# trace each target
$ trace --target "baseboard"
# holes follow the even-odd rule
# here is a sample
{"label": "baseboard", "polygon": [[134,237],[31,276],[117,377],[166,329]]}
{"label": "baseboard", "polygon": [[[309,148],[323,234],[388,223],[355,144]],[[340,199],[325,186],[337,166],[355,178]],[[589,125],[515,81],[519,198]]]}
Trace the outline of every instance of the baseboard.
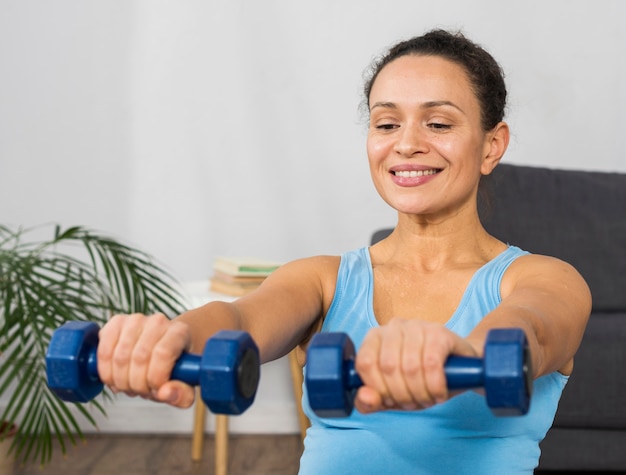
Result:
{"label": "baseboard", "polygon": [[[186,409],[180,409],[141,399],[134,399],[123,396],[117,396],[113,402],[101,402],[105,408],[106,417],[95,411],[91,412],[97,423],[96,428],[73,407],[72,411],[76,417],[82,430],[86,433],[116,433],[139,434],[151,433],[166,434],[191,434],[194,421],[194,408]],[[251,434],[286,434],[299,433],[296,404],[292,403],[275,403],[259,400],[243,414],[229,417],[229,429],[230,433]],[[215,416],[208,411],[205,411],[205,432],[213,433],[215,429]]]}
{"label": "baseboard", "polygon": [[[140,398],[131,398],[124,395],[117,395],[110,401],[104,401],[100,395],[98,400],[104,408],[106,417],[93,408],[90,412],[97,424],[96,428],[74,407],[69,407],[84,433],[108,433],[143,434],[148,433],[171,434],[190,434],[193,428],[194,416],[194,408],[180,409]],[[288,357],[284,357],[276,361],[264,364],[261,368],[261,379],[254,403],[244,414],[229,417],[229,429],[231,433],[250,434],[299,434],[299,426],[296,401],[294,396]],[[215,416],[206,410],[205,421],[205,432],[209,433],[214,432]],[[6,395],[0,402],[0,414],[6,406]],[[24,410],[29,410],[26,403]]]}

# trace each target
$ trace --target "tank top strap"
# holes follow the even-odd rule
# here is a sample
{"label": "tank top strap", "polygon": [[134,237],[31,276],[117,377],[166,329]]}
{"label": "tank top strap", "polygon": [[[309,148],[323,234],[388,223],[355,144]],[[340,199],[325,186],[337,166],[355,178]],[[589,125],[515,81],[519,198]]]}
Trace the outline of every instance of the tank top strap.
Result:
{"label": "tank top strap", "polygon": [[528,252],[514,246],[509,246],[507,249],[477,270],[471,279],[456,310],[445,326],[462,336],[468,335],[484,316],[498,306],[502,300],[501,293],[501,283],[504,274],[509,267],[518,257],[528,254]]}

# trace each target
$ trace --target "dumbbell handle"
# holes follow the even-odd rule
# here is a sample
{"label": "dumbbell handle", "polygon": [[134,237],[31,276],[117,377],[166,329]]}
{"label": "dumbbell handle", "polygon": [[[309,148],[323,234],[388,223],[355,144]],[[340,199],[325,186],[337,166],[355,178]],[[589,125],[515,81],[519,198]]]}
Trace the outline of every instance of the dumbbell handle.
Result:
{"label": "dumbbell handle", "polygon": [[[487,404],[496,415],[522,415],[528,412],[532,387],[532,376],[531,363],[526,336],[522,329],[507,328],[503,329],[491,329],[487,335],[483,358],[450,355],[443,366],[448,389],[453,390],[462,390],[484,388]],[[355,354],[354,344],[347,334],[336,332],[322,332],[313,336],[307,354],[307,369],[305,373],[305,383],[311,408],[319,417],[346,417],[352,412],[355,392],[363,383],[354,366]]]}
{"label": "dumbbell handle", "polygon": [[[175,363],[169,379],[180,381],[192,386],[199,386],[201,356],[189,353],[183,353]],[[100,382],[97,366],[97,348],[93,348],[87,351],[87,374],[92,380]]]}
{"label": "dumbbell handle", "polygon": [[[483,359],[479,358],[471,357],[449,356],[444,366],[444,371],[447,382],[447,386],[450,390],[479,388],[484,386],[484,374]],[[350,390],[357,389],[363,385],[362,381],[354,366],[354,359],[349,359],[344,362],[345,381],[347,385],[346,389]]]}

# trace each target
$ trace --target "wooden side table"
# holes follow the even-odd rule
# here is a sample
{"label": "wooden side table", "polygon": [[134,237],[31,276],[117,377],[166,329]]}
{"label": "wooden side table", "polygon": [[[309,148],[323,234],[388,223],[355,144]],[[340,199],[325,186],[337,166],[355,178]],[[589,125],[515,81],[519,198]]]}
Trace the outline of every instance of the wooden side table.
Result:
{"label": "wooden side table", "polygon": [[[229,419],[227,415],[215,414],[215,475],[228,475],[228,465]],[[298,354],[300,350],[297,348],[289,354],[289,365],[298,414],[299,427],[302,440],[304,439],[309,422],[301,407],[303,378],[302,367],[299,362]],[[196,400],[194,410],[194,417],[192,438],[191,457],[194,462],[202,460],[202,454],[205,428],[206,408],[201,399],[199,388],[196,388]],[[211,301],[232,301],[237,298],[209,291],[209,282],[200,281],[188,283],[183,286],[183,293],[188,297],[189,303],[193,309]]]}
{"label": "wooden side table", "polygon": [[[228,444],[229,440],[228,427],[228,415],[215,414],[215,419],[216,423],[215,430],[215,471],[216,475],[227,475],[228,471]],[[309,423],[307,416],[303,412],[301,404],[302,396],[302,383],[303,379],[302,368],[298,360],[297,352],[297,348],[289,354],[290,369],[295,399],[298,412],[298,417],[301,439],[304,440]],[[200,397],[200,391],[197,387],[194,414],[194,419],[192,441],[192,461],[199,462],[202,458],[202,453],[205,427],[204,425],[206,413],[206,409]]]}

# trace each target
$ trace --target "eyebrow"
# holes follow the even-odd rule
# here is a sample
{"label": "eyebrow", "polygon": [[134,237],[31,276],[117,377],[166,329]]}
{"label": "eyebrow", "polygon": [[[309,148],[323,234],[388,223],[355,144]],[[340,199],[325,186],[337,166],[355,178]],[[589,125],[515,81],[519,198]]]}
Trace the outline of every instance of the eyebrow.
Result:
{"label": "eyebrow", "polygon": [[[440,107],[451,107],[456,109],[463,113],[465,112],[458,106],[454,103],[450,101],[444,100],[437,101],[430,101],[420,104],[420,109],[425,110]],[[397,109],[397,105],[392,102],[387,102],[381,101],[373,104],[370,109],[370,112],[378,107],[392,109]]]}

